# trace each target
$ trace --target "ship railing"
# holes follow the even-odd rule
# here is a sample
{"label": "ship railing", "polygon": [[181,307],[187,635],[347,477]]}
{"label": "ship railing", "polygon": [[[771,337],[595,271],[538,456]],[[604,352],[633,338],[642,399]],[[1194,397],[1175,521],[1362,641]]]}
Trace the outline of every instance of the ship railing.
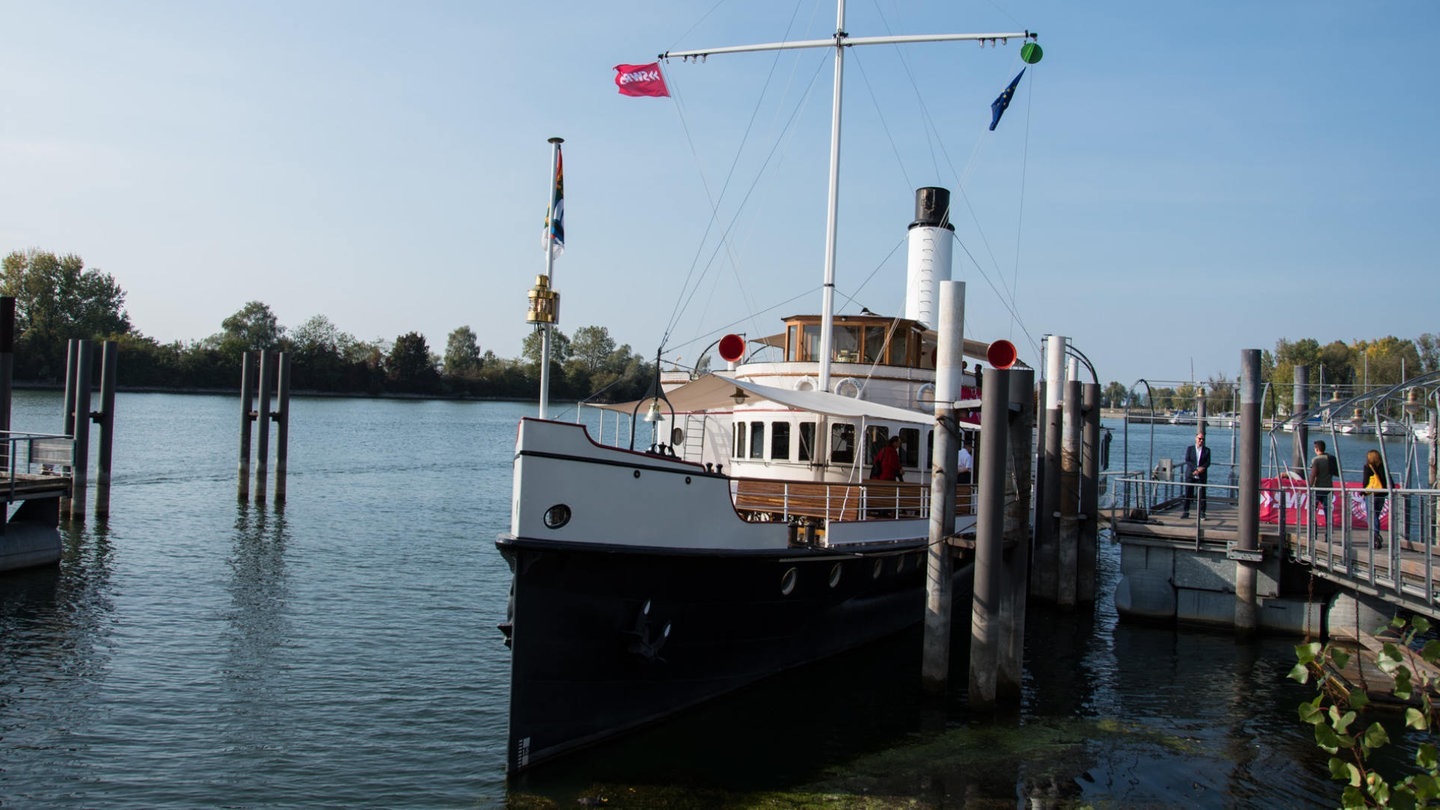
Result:
{"label": "ship railing", "polygon": [[[861,484],[805,482],[751,478],[733,478],[732,495],[735,507],[747,520],[759,522],[790,522],[798,520],[849,521],[884,519],[928,518],[931,504],[930,487],[919,483],[870,481]],[[975,503],[972,484],[961,484],[956,487],[956,515],[974,515]]]}
{"label": "ship railing", "polygon": [[74,460],[74,440],[69,436],[9,431],[0,431],[0,451],[3,455],[4,492],[7,500],[13,500],[17,490],[35,482],[58,476],[68,475]]}

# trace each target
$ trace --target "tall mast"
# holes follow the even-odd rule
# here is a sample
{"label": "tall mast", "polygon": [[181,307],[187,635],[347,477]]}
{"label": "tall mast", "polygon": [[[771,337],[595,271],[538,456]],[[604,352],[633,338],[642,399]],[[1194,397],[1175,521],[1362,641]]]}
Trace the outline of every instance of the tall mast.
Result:
{"label": "tall mast", "polygon": [[875,37],[850,37],[845,30],[845,1],[837,0],[836,32],[831,39],[772,43],[685,51],[666,52],[659,55],[660,59],[702,57],[718,54],[831,47],[835,52],[827,209],[826,238],[822,295],[822,312],[818,388],[829,392],[833,349],[834,289],[837,235],[841,113],[842,109],[844,48],[858,45],[893,44],[946,41],[977,41],[1004,42],[1011,38],[1023,40],[1036,37],[1029,32],[974,34],[907,35]]}

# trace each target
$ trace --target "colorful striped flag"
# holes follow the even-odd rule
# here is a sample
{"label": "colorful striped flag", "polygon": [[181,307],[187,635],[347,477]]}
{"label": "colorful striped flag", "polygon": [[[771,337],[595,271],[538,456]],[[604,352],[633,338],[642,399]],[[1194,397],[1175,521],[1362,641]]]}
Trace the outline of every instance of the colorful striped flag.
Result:
{"label": "colorful striped flag", "polygon": [[558,256],[564,253],[564,226],[563,222],[564,206],[563,156],[559,145],[556,144],[556,173],[551,205],[547,215],[544,232],[542,236],[542,248],[548,248],[553,243],[553,255]]}

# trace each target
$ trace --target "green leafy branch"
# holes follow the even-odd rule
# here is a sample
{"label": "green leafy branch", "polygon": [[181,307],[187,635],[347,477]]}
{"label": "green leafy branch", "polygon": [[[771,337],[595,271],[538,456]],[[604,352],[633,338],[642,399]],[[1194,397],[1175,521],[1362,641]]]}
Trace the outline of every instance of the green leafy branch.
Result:
{"label": "green leafy branch", "polygon": [[[1345,669],[1353,654],[1336,645],[1308,642],[1295,646],[1297,663],[1288,676],[1302,684],[1314,682],[1318,695],[1298,706],[1300,719],[1313,727],[1316,745],[1330,755],[1328,763],[1332,779],[1347,783],[1342,794],[1343,808],[1388,807],[1402,808],[1427,807],[1440,800],[1440,763],[1434,743],[1421,743],[1414,759],[1419,772],[1392,783],[1370,765],[1371,755],[1391,741],[1387,732],[1377,720],[1361,730],[1354,727],[1359,714],[1372,704],[1369,694],[1363,689],[1346,690],[1331,675]],[[1433,696],[1438,682],[1433,669],[1418,666],[1419,675],[1407,664],[1407,657],[1416,656],[1432,667],[1440,660],[1440,641],[1430,640],[1416,653],[1410,648],[1416,638],[1430,630],[1430,622],[1421,616],[1409,619],[1395,618],[1389,627],[1397,632],[1398,641],[1385,642],[1376,656],[1375,665],[1394,680],[1393,696],[1403,701],[1418,700],[1420,706],[1408,706],[1405,711],[1405,727],[1429,732],[1434,714]]]}

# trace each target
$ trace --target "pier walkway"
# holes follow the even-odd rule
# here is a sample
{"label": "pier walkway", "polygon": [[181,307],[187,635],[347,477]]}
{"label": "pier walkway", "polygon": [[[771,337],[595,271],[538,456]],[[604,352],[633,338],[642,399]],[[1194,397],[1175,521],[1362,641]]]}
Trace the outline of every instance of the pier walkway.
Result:
{"label": "pier walkway", "polygon": [[[1382,524],[1380,548],[1373,546],[1373,531],[1364,521],[1369,511],[1352,491],[1350,507],[1332,521],[1295,524],[1296,513],[1303,515],[1308,501],[1303,484],[1298,491],[1262,488],[1261,504],[1286,506],[1269,510],[1277,521],[1259,523],[1258,552],[1249,556],[1267,562],[1272,582],[1262,582],[1261,597],[1301,596],[1302,580],[1312,576],[1350,593],[1381,601],[1391,609],[1407,611],[1440,622],[1440,554],[1436,551],[1440,489],[1389,489],[1388,520]],[[1102,512],[1116,532],[1116,538],[1126,550],[1164,548],[1178,554],[1211,558],[1205,567],[1217,570],[1217,560],[1247,559],[1247,552],[1236,550],[1240,526],[1235,486],[1212,485],[1205,520],[1193,508],[1189,518],[1181,518],[1183,503],[1173,482],[1149,478],[1116,479],[1109,484],[1120,489]],[[1163,578],[1167,586],[1183,590],[1187,585],[1184,572],[1189,562],[1166,562],[1164,571],[1140,580]],[[1128,574],[1144,571],[1144,566],[1129,564]]]}
{"label": "pier walkway", "polygon": [[60,558],[61,544],[58,530],[61,500],[71,495],[74,482],[70,473],[75,462],[74,439],[64,436],[0,431],[0,500],[6,509],[0,522],[0,572],[56,563]]}

